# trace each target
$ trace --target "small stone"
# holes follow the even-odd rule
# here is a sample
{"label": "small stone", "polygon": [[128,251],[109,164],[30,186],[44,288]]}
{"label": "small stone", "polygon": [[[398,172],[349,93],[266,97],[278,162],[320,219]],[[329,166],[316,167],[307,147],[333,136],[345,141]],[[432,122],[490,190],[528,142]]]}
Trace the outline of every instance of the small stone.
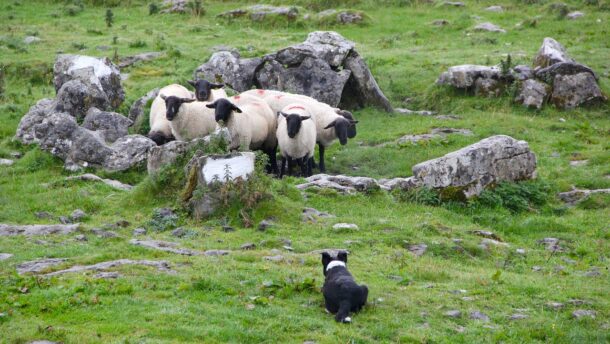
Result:
{"label": "small stone", "polygon": [[584,274],[585,277],[596,277],[601,275],[601,273],[598,268],[595,267],[586,272]]}
{"label": "small stone", "polygon": [[462,314],[461,311],[457,310],[451,310],[444,313],[444,315],[448,317],[455,318],[460,318]]}
{"label": "small stone", "polygon": [[566,263],[567,264],[573,265],[577,263],[576,261],[566,257],[562,257],[562,261]]}
{"label": "small stone", "polygon": [[406,248],[417,257],[419,257],[423,255],[427,250],[427,245],[422,243],[423,244],[416,244],[410,245]]}
{"label": "small stone", "polygon": [[560,153],[556,152],[552,152],[551,155],[551,157],[556,158],[557,158],[561,157]]}
{"label": "small stone", "polygon": [[488,322],[490,319],[487,315],[479,311],[472,311],[470,314],[470,319],[483,321],[484,322]]}
{"label": "small stone", "polygon": [[240,246],[241,251],[242,250],[252,250],[256,248],[256,245],[253,243],[246,243]]}
{"label": "small stone", "polygon": [[571,20],[579,18],[584,16],[584,13],[579,11],[573,11],[575,12],[571,12],[566,15],[566,18],[571,19]]}
{"label": "small stone", "polygon": [[467,290],[460,289],[462,290],[451,290],[450,293],[453,294],[457,294],[455,295],[462,294],[466,294],[467,292]]}
{"label": "small stone", "polygon": [[263,260],[273,262],[280,262],[284,260],[284,257],[281,255],[276,255],[274,256],[265,256],[264,255]]}
{"label": "small stone", "polygon": [[147,232],[146,228],[140,227],[133,230],[133,234],[134,236],[145,235]]}
{"label": "small stone", "polygon": [[521,255],[525,255],[526,254],[526,250],[522,248],[519,248],[515,250],[516,253]]}
{"label": "small stone", "polygon": [[49,219],[53,217],[53,215],[48,212],[44,211],[39,211],[41,212],[36,212],[35,215],[38,219]]}
{"label": "small stone", "polygon": [[465,296],[465,297],[460,298],[464,301],[469,302],[474,301],[474,297]]}
{"label": "small stone", "polygon": [[222,226],[222,230],[225,232],[233,232],[236,230],[232,227],[227,225],[223,225],[225,226]]}
{"label": "small stone", "polygon": [[284,249],[288,251],[293,251],[294,249],[290,246],[283,246]]}
{"label": "small stone", "polygon": [[342,223],[338,223],[334,225],[333,226],[332,228],[336,230],[359,230],[359,228],[356,224]]}
{"label": "small stone", "polygon": [[5,253],[0,253],[0,261],[8,259],[14,256],[12,255],[14,254]]}
{"label": "small stone", "polygon": [[574,160],[569,162],[570,166],[575,167],[587,165],[588,161],[587,159],[583,160]]}
{"label": "small stone", "polygon": [[118,227],[125,228],[129,226],[130,224],[130,222],[126,220],[122,219],[120,220],[119,220],[114,224]]}
{"label": "small stone", "polygon": [[509,320],[520,320],[528,318],[528,315],[523,314],[519,313],[518,313],[511,315],[509,318]]}
{"label": "small stone", "polygon": [[101,238],[113,238],[118,237],[118,234],[112,231],[108,231],[98,228],[94,228],[90,230],[93,234]]}
{"label": "small stone", "polygon": [[246,307],[247,310],[253,310],[255,309],[255,305],[253,304],[247,304]]}
{"label": "small stone", "polygon": [[28,36],[24,38],[23,42],[27,45],[28,45],[40,42],[41,40],[41,38],[34,36]]}
{"label": "small stone", "polygon": [[554,310],[558,310],[564,307],[564,305],[563,303],[555,302],[547,302],[546,304],[547,308],[550,308]]}
{"label": "small stone", "polygon": [[466,5],[462,2],[456,2],[446,1],[442,4],[445,6],[463,7]]}
{"label": "small stone", "polygon": [[96,278],[103,279],[115,279],[121,276],[121,274],[117,272],[101,272],[93,276]]}
{"label": "small stone", "polygon": [[580,319],[585,317],[589,317],[590,318],[595,319],[597,313],[593,310],[586,310],[580,309],[573,312],[572,313],[572,317],[576,319]]}
{"label": "small stone", "polygon": [[490,6],[484,9],[487,11],[492,12],[503,12],[503,10],[502,6],[494,5],[495,6]]}
{"label": "small stone", "polygon": [[77,241],[79,241],[83,242],[88,241],[87,237],[85,235],[81,234],[79,235],[77,235],[73,238]]}
{"label": "small stone", "polygon": [[475,31],[486,31],[491,32],[506,33],[506,30],[505,30],[498,26],[489,22],[485,22],[477,25],[474,28]]}
{"label": "small stone", "polygon": [[259,231],[264,231],[273,226],[275,224],[270,220],[264,220],[259,223],[258,228]]}
{"label": "small stone", "polygon": [[559,121],[563,123],[564,123],[567,121],[563,118],[559,118]]}
{"label": "small stone", "polygon": [[557,272],[561,272],[565,270],[565,267],[561,265],[557,265],[554,267],[554,271]]}
{"label": "small stone", "polygon": [[302,214],[302,222],[306,222],[317,223],[319,219],[333,218],[335,216],[328,213],[319,211],[313,208],[304,208]]}
{"label": "small stone", "polygon": [[73,221],[69,218],[65,216],[61,216],[60,215],[59,220],[62,224],[71,224],[72,222]]}
{"label": "small stone", "polygon": [[175,237],[181,238],[185,236],[186,235],[186,231],[181,227],[180,227],[178,228],[177,228],[172,231],[171,230],[171,235]]}
{"label": "small stone", "polygon": [[208,250],[204,252],[204,255],[209,256],[222,256],[227,255],[231,252],[230,251],[224,250]]}
{"label": "small stone", "polygon": [[466,328],[462,326],[458,325],[455,329],[456,332],[461,333],[465,332]]}
{"label": "small stone", "polygon": [[359,240],[348,240],[344,241],[344,244],[348,246],[357,245],[361,244],[362,242]]}
{"label": "small stone", "polygon": [[448,21],[444,19],[440,19],[438,20],[434,20],[431,24],[435,26],[445,26],[450,24],[449,21]]}
{"label": "small stone", "polygon": [[78,222],[87,217],[87,215],[84,211],[80,209],[75,209],[77,210],[74,210],[70,216],[70,217],[73,221]]}
{"label": "small stone", "polygon": [[589,304],[589,302],[583,300],[577,299],[572,299],[568,300],[568,303],[574,306],[579,306],[585,304]]}
{"label": "small stone", "polygon": [[9,166],[13,165],[14,161],[9,159],[0,159],[0,166]]}
{"label": "small stone", "polygon": [[563,252],[563,250],[560,246],[559,243],[559,239],[555,238],[552,238],[548,237],[550,238],[544,238],[540,240],[539,239],[537,243],[545,245],[546,249],[550,251],[557,252]]}
{"label": "small stone", "polygon": [[533,266],[532,269],[532,271],[537,272],[542,271],[542,267],[538,266]]}

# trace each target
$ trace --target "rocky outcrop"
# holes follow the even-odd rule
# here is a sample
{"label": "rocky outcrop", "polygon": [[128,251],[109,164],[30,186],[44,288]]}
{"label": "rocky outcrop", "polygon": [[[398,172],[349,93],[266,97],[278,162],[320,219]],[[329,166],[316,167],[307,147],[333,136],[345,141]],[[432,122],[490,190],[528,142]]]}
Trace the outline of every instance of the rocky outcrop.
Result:
{"label": "rocky outcrop", "polygon": [[498,79],[500,75],[500,69],[494,66],[492,67],[477,65],[460,65],[451,67],[439,77],[436,84],[443,85],[450,85],[457,88],[464,89],[470,88],[474,86],[476,80],[480,78],[487,79]]}
{"label": "rocky outcrop", "polygon": [[498,26],[494,24],[489,22],[485,22],[477,25],[474,28],[475,31],[484,31],[491,32],[506,33],[506,30],[505,30]]}
{"label": "rocky outcrop", "polygon": [[610,194],[610,189],[596,189],[592,190],[582,189],[578,189],[574,188],[573,190],[565,192],[559,193],[558,196],[562,201],[570,205],[574,205],[584,200],[590,196],[594,194]]}
{"label": "rocky outcrop", "polygon": [[239,55],[233,52],[219,52],[214,54],[209,61],[195,70],[195,77],[202,77],[212,81],[219,77],[228,85],[238,91],[244,91],[254,86],[260,88],[281,90],[311,96],[332,106],[339,106],[350,109],[371,105],[380,107],[387,111],[392,111],[391,105],[379,88],[367,65],[357,52],[354,44],[335,32],[329,31],[317,31],[309,34],[305,42],[282,49],[275,53],[267,55],[260,59],[240,59]]}
{"label": "rocky outcrop", "polygon": [[94,181],[98,181],[103,183],[111,187],[119,190],[128,191],[134,187],[131,185],[125,184],[117,180],[105,179],[91,173],[87,173],[82,175],[74,176],[67,177],[66,180],[71,180]]}
{"label": "rocky outcrop", "polygon": [[54,109],[56,104],[54,100],[45,98],[40,100],[34,105],[29,110],[21,119],[17,129],[15,138],[25,144],[30,144],[40,142],[36,137],[34,130],[35,125],[41,123]]}
{"label": "rocky outcrop", "polygon": [[10,236],[23,235],[27,236],[38,235],[66,234],[69,234],[79,230],[80,226],[79,224],[67,224],[45,225],[22,225],[0,224],[0,236]]}
{"label": "rocky outcrop", "polygon": [[326,24],[340,24],[344,25],[349,24],[360,24],[366,22],[366,17],[364,13],[360,11],[350,10],[343,10],[330,9],[317,13],[315,16],[318,22]]}
{"label": "rocky outcrop", "polygon": [[119,113],[102,111],[96,108],[89,109],[82,125],[83,128],[98,132],[105,141],[107,143],[112,143],[124,136],[128,135],[128,128],[134,123],[129,119]]}
{"label": "rocky outcrop", "polygon": [[534,59],[534,67],[539,67],[544,68],[560,62],[574,62],[568,55],[566,49],[558,42],[552,38],[548,37],[544,39],[542,45]]}
{"label": "rocky outcrop", "polygon": [[534,178],[536,169],[536,158],[525,141],[518,141],[508,136],[498,135],[486,139],[439,158],[420,163],[413,167],[413,176],[420,184],[433,189],[445,189],[450,188],[467,198],[478,195],[485,188],[503,181],[516,181]]}
{"label": "rocky outcrop", "polygon": [[169,262],[161,260],[161,261],[140,260],[122,259],[117,259],[119,260],[108,261],[90,265],[77,265],[67,269],[51,272],[43,275],[46,276],[55,276],[67,273],[81,272],[90,271],[94,271],[94,272],[107,270],[116,267],[124,265],[135,265],[155,267],[159,271],[174,274],[176,271],[171,270]]}
{"label": "rocky outcrop", "polygon": [[188,9],[188,0],[164,0],[161,6],[162,10],[158,13],[164,14],[171,13],[178,13],[180,14],[185,13]]}
{"label": "rocky outcrop", "polygon": [[144,122],[145,117],[144,114],[147,109],[148,104],[154,100],[157,96],[160,89],[159,88],[155,88],[143,96],[138,99],[132,104],[130,108],[128,117],[132,122],[135,131],[138,132]]}
{"label": "rocky outcrop", "polygon": [[571,75],[556,75],[553,84],[553,89],[550,101],[558,107],[560,108],[569,109],[584,105],[594,104],[604,102],[606,99],[602,93],[594,77],[591,73],[584,72],[582,73]]}
{"label": "rocky outcrop", "polygon": [[522,84],[518,94],[516,98],[515,97],[515,102],[521,104],[526,107],[532,108],[541,109],[547,98],[549,93],[550,87],[544,83],[533,79],[528,79]]}
{"label": "rocky outcrop", "polygon": [[296,20],[299,16],[299,12],[303,11],[299,8],[294,6],[282,6],[258,5],[254,5],[245,8],[241,8],[221,13],[216,17],[232,19],[243,17],[246,17],[255,22],[260,22],[271,19],[279,18],[283,18],[290,21]]}

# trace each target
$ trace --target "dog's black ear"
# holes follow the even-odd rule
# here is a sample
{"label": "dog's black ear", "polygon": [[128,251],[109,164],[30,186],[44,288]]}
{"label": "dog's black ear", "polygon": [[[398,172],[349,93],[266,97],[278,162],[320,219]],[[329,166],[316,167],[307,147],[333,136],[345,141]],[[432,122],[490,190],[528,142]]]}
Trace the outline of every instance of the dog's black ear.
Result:
{"label": "dog's black ear", "polygon": [[347,263],[347,252],[343,251],[341,251],[337,253],[337,259],[344,262],[345,263]]}
{"label": "dog's black ear", "polygon": [[322,252],[322,262],[324,266],[328,265],[332,260],[332,259],[329,253],[327,252]]}

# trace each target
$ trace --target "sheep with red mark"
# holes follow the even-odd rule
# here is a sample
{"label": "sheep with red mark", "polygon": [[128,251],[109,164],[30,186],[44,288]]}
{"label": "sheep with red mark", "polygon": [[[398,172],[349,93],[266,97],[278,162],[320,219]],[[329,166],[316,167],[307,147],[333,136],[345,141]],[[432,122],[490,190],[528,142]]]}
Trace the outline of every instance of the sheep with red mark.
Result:
{"label": "sheep with red mark", "polygon": [[310,114],[303,105],[297,103],[286,106],[278,114],[278,127],[276,133],[280,154],[282,158],[279,177],[282,178],[285,173],[286,163],[290,164],[288,173],[291,174],[291,160],[296,160],[300,166],[302,176],[307,177],[312,176],[312,160],[316,143],[316,126],[312,119]]}

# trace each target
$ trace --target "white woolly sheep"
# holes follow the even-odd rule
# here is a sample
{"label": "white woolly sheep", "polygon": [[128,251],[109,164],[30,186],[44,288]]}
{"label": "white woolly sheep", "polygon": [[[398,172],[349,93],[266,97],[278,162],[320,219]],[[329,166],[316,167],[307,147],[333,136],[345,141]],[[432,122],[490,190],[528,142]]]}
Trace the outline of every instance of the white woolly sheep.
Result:
{"label": "white woolly sheep", "polygon": [[316,127],[309,112],[299,103],[295,103],[287,106],[278,113],[278,126],[276,134],[280,151],[282,158],[279,177],[282,178],[285,172],[287,162],[289,165],[289,174],[293,173],[291,160],[296,160],[299,164],[302,176],[307,177],[312,176],[312,160],[316,143]]}
{"label": "white woolly sheep", "polygon": [[355,137],[356,133],[355,124],[359,122],[354,120],[352,114],[347,111],[334,108],[327,104],[318,101],[310,97],[272,90],[257,90],[244,91],[240,96],[258,97],[265,100],[274,111],[279,111],[288,105],[295,103],[303,105],[310,113],[316,125],[317,142],[319,147],[319,151],[320,161],[319,165],[321,173],[326,171],[324,157],[325,148],[332,144],[335,139],[339,139],[341,145],[347,144],[347,139]]}
{"label": "white woolly sheep", "polygon": [[224,89],[223,90],[224,84],[220,84],[212,83],[204,79],[199,79],[195,80],[189,80],[188,83],[195,88],[195,95],[198,101],[202,102],[203,101],[213,102],[215,100],[228,97]]}
{"label": "white woolly sheep", "polygon": [[276,152],[277,142],[275,132],[277,125],[277,120],[276,116],[266,102],[260,99],[248,97],[235,96],[227,99],[219,99],[212,103],[205,105],[209,108],[215,108],[215,118],[217,122],[223,121],[231,136],[231,144],[230,149],[235,150],[242,148],[253,150],[263,150],[269,157],[269,161],[268,172],[277,172]]}
{"label": "white woolly sheep", "polygon": [[192,96],[191,92],[186,88],[178,84],[172,84],[162,88],[158,93],[157,97],[153,100],[150,111],[149,118],[150,130],[147,136],[154,141],[158,146],[174,140],[169,122],[166,117],[166,106],[165,101],[160,97],[163,96],[167,97],[172,96],[183,98],[191,98]]}
{"label": "white woolly sheep", "polygon": [[167,110],[166,114],[166,118],[169,122],[172,133],[177,140],[182,141],[186,141],[206,136],[215,130],[217,126],[214,115],[214,111],[206,107],[207,102],[199,102],[192,98],[184,98],[172,96],[167,97],[163,95],[161,97],[165,102]]}

